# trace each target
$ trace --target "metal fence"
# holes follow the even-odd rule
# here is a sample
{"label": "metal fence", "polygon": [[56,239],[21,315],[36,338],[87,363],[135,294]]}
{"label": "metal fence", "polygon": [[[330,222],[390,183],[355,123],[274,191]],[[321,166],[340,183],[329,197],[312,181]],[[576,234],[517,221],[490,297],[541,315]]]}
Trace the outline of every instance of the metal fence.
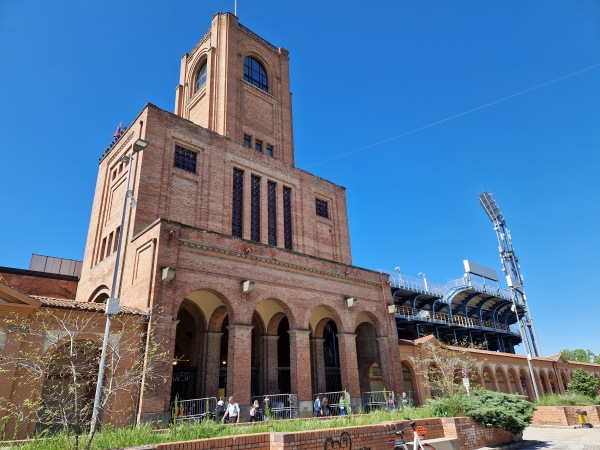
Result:
{"label": "metal fence", "polygon": [[252,398],[252,404],[255,400],[258,401],[260,406],[259,410],[264,420],[275,419],[284,419],[299,418],[299,407],[297,394],[276,394],[274,395],[257,396]]}
{"label": "metal fence", "polygon": [[[340,415],[339,404],[340,399],[344,397],[346,393],[343,391],[338,391],[334,392],[325,392],[321,393],[313,394],[313,406],[317,396],[321,396],[322,403],[324,399],[327,398],[329,406],[329,416],[335,416]],[[346,397],[346,404],[347,412],[350,405],[350,397],[348,394]],[[315,412],[313,410],[313,415]]]}
{"label": "metal fence", "polygon": [[217,397],[207,397],[209,398],[204,398],[188,400],[182,400],[172,403],[171,408],[171,413],[173,422],[200,421],[207,419],[213,419],[217,401]]}
{"label": "metal fence", "polygon": [[361,393],[363,409],[367,412],[373,410],[390,408],[390,404],[389,399],[391,395],[391,404],[395,410],[397,408],[396,403],[395,395],[393,391],[373,391],[371,392],[365,392]]}

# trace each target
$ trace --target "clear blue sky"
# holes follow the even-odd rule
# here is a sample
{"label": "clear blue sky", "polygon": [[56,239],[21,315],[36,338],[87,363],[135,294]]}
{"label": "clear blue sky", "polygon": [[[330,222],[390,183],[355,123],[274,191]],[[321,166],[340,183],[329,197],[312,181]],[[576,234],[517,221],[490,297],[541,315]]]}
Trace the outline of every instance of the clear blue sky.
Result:
{"label": "clear blue sky", "polygon": [[[600,3],[596,0],[523,0],[324,1],[238,0],[239,21],[275,45],[290,50],[297,166],[346,187],[354,265],[391,271],[398,265],[409,276],[424,271],[430,281],[443,284],[463,275],[463,258],[500,270],[495,232],[476,199],[483,189],[492,192],[505,215],[522,268],[529,301],[544,355],[556,354],[561,348],[588,348],[600,354],[599,319],[600,286]],[[216,12],[233,11],[234,1],[82,1],[0,0],[0,130],[2,178],[0,236],[0,266],[27,268],[32,253],[82,260],[99,158],[120,121],[128,125],[148,101],[172,112],[181,56],[199,41]]]}

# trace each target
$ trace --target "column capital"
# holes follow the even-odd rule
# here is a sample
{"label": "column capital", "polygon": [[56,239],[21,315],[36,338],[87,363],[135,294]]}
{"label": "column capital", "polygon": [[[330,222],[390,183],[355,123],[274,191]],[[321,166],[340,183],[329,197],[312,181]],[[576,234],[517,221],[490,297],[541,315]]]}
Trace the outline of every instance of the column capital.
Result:
{"label": "column capital", "polygon": [[232,324],[227,326],[227,329],[235,331],[236,330],[251,330],[255,327],[252,325],[236,324]]}
{"label": "column capital", "polygon": [[347,338],[356,339],[357,335],[356,333],[348,333],[340,332],[342,333],[337,333],[336,335],[338,338],[343,337]]}
{"label": "column capital", "polygon": [[293,335],[305,336],[309,336],[309,335],[311,331],[307,329],[290,329],[289,331],[288,329],[288,334]]}

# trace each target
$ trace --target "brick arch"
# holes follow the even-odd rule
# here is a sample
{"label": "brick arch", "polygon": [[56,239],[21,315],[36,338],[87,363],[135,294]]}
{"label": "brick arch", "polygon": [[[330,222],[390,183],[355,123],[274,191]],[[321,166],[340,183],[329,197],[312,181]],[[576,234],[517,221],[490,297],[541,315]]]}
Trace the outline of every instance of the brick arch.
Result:
{"label": "brick arch", "polygon": [[200,326],[201,330],[205,330],[207,327],[207,321],[205,316],[203,312],[199,306],[194,302],[188,299],[184,299],[184,300],[181,304],[176,317],[179,317],[179,313],[182,311],[185,311],[191,315],[197,325],[198,324]]}
{"label": "brick arch", "polygon": [[228,312],[226,306],[219,306],[212,314],[209,321],[207,329],[211,332],[221,332],[224,320],[228,316]]}
{"label": "brick arch", "polygon": [[471,365],[469,368],[470,371],[474,372],[476,379],[470,381],[472,385],[477,385],[483,387],[484,387],[482,371],[480,369],[477,365]]}
{"label": "brick arch", "polygon": [[[189,68],[185,81],[188,87],[187,98],[188,100],[192,98],[196,93],[195,88],[196,78],[198,71],[203,64],[206,63],[208,64],[208,49],[200,49],[194,56],[192,60],[188,66]],[[207,83],[208,81],[208,73],[207,75]]]}
{"label": "brick arch", "polygon": [[540,395],[543,395],[548,392],[545,390],[544,385],[541,381],[542,380],[541,375],[541,368],[537,371],[534,370],[534,375],[537,387]]}
{"label": "brick arch", "polygon": [[323,317],[318,323],[313,332],[313,337],[318,338],[323,338],[323,333],[326,326],[329,322],[334,322],[339,333],[339,329],[338,324],[333,318],[327,317]]}
{"label": "brick arch", "polygon": [[521,379],[522,377],[525,381],[525,386],[526,394],[524,390],[522,395],[527,395],[528,397],[533,398],[535,397],[535,390],[534,392],[532,381],[528,372],[526,368],[524,367],[520,367],[518,372],[519,378],[519,382],[521,385]]}
{"label": "brick arch", "polygon": [[[235,298],[236,293],[228,290],[223,291],[223,287],[212,283],[207,283],[199,287],[190,289],[188,284],[185,289],[183,288],[179,289],[174,293],[173,298],[178,299],[173,301],[171,314],[175,316],[181,305],[186,299],[190,301],[189,297],[195,292],[201,292],[203,291],[212,294],[218,298],[226,309],[230,317],[230,323],[234,323],[232,319],[236,312],[236,310],[233,306],[229,298]],[[239,313],[239,307],[238,309],[238,315]]]}
{"label": "brick arch", "polygon": [[95,302],[102,303],[106,300],[103,298],[107,299],[110,294],[110,289],[105,285],[100,285],[92,292],[88,299],[89,302]]}
{"label": "brick arch", "polygon": [[570,378],[567,373],[564,369],[560,369],[560,371],[559,372],[562,383],[565,390],[565,392],[570,381]]}
{"label": "brick arch", "polygon": [[547,371],[547,369],[540,369],[540,379],[542,380],[542,384],[544,388],[545,393],[552,393],[552,390],[550,382]]}
{"label": "brick arch", "polygon": [[260,336],[267,334],[267,327],[262,317],[255,310],[252,317],[253,333],[255,332]]}
{"label": "brick arch", "polygon": [[[368,323],[374,326],[378,337],[386,337],[388,333],[384,329],[381,322],[377,316],[369,311],[363,310],[358,313],[357,320],[355,323],[355,331],[362,323]],[[360,316],[363,314],[365,315],[374,323],[371,323],[365,320],[360,320]]]}
{"label": "brick arch", "polygon": [[[510,389],[508,378],[506,371],[499,365],[498,364],[495,371],[496,377],[497,391],[500,392],[508,392]],[[499,373],[504,382],[504,391],[501,391],[500,387],[501,385],[500,381],[500,377],[498,375]]]}
{"label": "brick arch", "polygon": [[[269,335],[276,336],[278,333],[278,328],[281,321],[286,317],[287,317],[286,314],[280,312],[276,314],[270,319],[269,323],[266,328],[266,334]],[[291,326],[290,324],[290,329],[294,329]],[[289,322],[289,317],[288,319],[288,324]]]}
{"label": "brick arch", "polygon": [[498,391],[498,387],[496,377],[496,373],[488,364],[484,364],[483,368],[482,369],[482,385],[485,389],[489,389],[489,386],[485,383],[485,378],[486,373],[489,377],[491,386],[493,391]]}
{"label": "brick arch", "polygon": [[[294,314],[292,308],[290,308],[286,302],[278,298],[269,296],[264,296],[266,297],[257,298],[254,304],[254,308],[251,310],[253,315],[256,311],[256,307],[263,302],[268,301],[276,303],[283,311],[283,313],[277,313],[278,314],[282,314],[287,317],[290,329],[303,328],[302,326],[298,324],[297,314]],[[270,326],[271,318],[267,327],[267,333],[271,334],[269,330]]]}
{"label": "brick arch", "polygon": [[[517,371],[514,366],[509,366],[508,370],[507,371],[507,378],[509,388],[511,393],[518,394],[522,395],[523,393],[519,375]],[[513,392],[513,386],[511,380],[511,376],[513,377],[515,385],[516,391],[517,392]]]}
{"label": "brick arch", "polygon": [[250,41],[241,52],[242,53],[240,78],[243,79],[244,73],[244,63],[246,57],[252,57],[262,64],[266,72],[268,83],[268,94],[274,95],[275,91],[274,87],[277,86],[276,79],[276,74],[278,73],[278,69],[272,60],[271,53],[263,48],[259,45],[254,45],[254,43]]}
{"label": "brick arch", "polygon": [[[549,369],[548,372],[548,378],[550,382],[550,388],[553,393],[560,393],[560,389],[557,378],[556,377],[554,371]],[[551,387],[554,386],[554,389]]]}
{"label": "brick arch", "polygon": [[404,392],[407,392],[405,373],[405,367],[410,375],[412,386],[412,393],[409,394],[409,398],[411,394],[413,401],[414,405],[419,404],[419,397],[418,378],[414,366],[411,361],[406,359],[402,359],[401,362],[402,378],[403,382]]}

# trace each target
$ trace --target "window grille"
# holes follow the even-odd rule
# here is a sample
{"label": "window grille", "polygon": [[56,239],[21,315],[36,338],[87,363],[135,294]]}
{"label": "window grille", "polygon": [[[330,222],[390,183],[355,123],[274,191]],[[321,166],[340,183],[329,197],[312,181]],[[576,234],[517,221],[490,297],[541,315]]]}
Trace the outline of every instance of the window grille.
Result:
{"label": "window grille", "polygon": [[242,237],[243,223],[243,180],[244,172],[239,169],[234,169],[233,172],[232,218],[232,235],[236,237]]}
{"label": "window grille", "polygon": [[175,146],[175,150],[174,167],[180,168],[189,172],[196,173],[197,153],[193,151],[191,151],[179,146]]}
{"label": "window grille", "polygon": [[317,216],[323,217],[325,218],[329,218],[328,203],[328,202],[317,198],[316,201],[316,212]]}
{"label": "window grille", "polygon": [[276,208],[276,183],[270,180],[268,183],[268,244],[275,246],[277,245],[277,230],[276,223],[277,225]]}
{"label": "window grille", "polygon": [[268,93],[268,80],[266,72],[264,68],[260,62],[254,58],[249,56],[245,58],[244,67],[244,80],[248,82],[262,90]]}
{"label": "window grille", "polygon": [[291,188],[287,187],[283,188],[284,228],[284,247],[287,249],[292,250],[293,245],[292,238],[292,221]]}
{"label": "window grille", "polygon": [[261,177],[252,174],[251,181],[251,240],[258,242],[260,242],[260,187]]}

